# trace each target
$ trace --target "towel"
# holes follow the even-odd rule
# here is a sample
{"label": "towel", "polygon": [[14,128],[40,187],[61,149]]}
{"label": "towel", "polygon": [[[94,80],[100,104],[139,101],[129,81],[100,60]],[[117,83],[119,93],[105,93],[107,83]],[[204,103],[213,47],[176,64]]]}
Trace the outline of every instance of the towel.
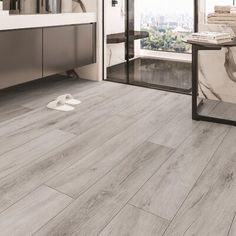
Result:
{"label": "towel", "polygon": [[236,16],[231,16],[233,17],[210,17],[209,16],[208,21],[226,21],[224,22],[231,21],[236,21]]}
{"label": "towel", "polygon": [[222,21],[212,20],[208,20],[207,23],[210,24],[219,24],[223,25],[221,24],[228,25],[235,25],[236,27],[236,21]]}
{"label": "towel", "polygon": [[231,8],[230,13],[236,13],[236,7],[235,6]]}
{"label": "towel", "polygon": [[210,13],[208,14],[208,18],[215,17],[219,17],[226,18],[231,17],[229,18],[234,17],[236,17],[236,12],[234,13]]}
{"label": "towel", "polygon": [[214,7],[215,12],[218,13],[230,13],[232,6],[228,5],[221,5],[223,6],[218,5]]}

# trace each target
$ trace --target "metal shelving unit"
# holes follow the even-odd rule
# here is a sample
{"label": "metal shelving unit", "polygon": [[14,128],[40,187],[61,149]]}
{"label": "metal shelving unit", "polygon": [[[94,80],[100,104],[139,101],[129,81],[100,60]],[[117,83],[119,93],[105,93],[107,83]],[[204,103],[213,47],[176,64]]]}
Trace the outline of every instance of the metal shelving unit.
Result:
{"label": "metal shelving unit", "polygon": [[[192,43],[192,116],[193,120],[213,122],[223,124],[232,125],[236,126],[236,120],[225,119],[212,116],[203,115],[199,114],[199,110],[203,105],[204,107],[204,101],[202,98],[199,103],[198,97],[199,93],[199,85],[198,64],[198,57],[199,51],[206,50],[220,50],[224,47],[235,47],[236,45],[236,40],[232,41],[233,42],[218,45],[202,43]],[[199,0],[194,0],[194,31],[198,33],[199,25]]]}

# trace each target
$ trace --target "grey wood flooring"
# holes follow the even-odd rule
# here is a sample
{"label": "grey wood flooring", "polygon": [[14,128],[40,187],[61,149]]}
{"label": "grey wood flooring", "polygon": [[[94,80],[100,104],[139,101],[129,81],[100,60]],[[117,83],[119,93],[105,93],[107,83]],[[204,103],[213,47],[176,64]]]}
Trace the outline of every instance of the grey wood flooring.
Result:
{"label": "grey wood flooring", "polygon": [[[72,235],[91,236],[95,235],[136,236],[236,236],[236,158],[236,127],[200,122],[191,121],[191,96],[171,93],[109,82],[95,82],[69,79],[60,75],[53,78],[38,81],[1,91],[0,110],[0,235],[7,236],[43,235],[51,236]],[[83,102],[71,112],[65,113],[48,110],[45,105],[57,96],[69,92]],[[212,102],[204,112],[208,113],[215,112],[216,103]]]}

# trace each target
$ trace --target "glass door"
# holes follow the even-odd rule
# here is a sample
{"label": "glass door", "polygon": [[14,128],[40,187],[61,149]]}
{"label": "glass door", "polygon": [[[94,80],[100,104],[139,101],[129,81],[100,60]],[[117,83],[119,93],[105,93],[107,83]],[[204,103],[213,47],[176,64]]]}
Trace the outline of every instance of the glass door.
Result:
{"label": "glass door", "polygon": [[111,81],[124,83],[128,83],[128,68],[127,53],[128,55],[127,47],[128,43],[127,30],[127,0],[119,0],[117,1],[104,1],[104,12],[105,24],[104,28],[106,45],[105,43],[105,65],[106,71],[105,69],[105,78]]}
{"label": "glass door", "polygon": [[[106,44],[105,48],[106,76],[107,80],[160,89],[185,93],[190,93],[192,88],[191,79],[191,47],[181,40],[193,31],[193,2],[188,0],[183,0],[185,4],[178,4],[170,0],[163,1],[159,0],[118,0],[116,1],[105,1],[105,24]],[[175,54],[181,55],[178,57],[183,59],[177,60],[171,57]],[[168,57],[163,58],[161,53],[167,53]],[[184,60],[187,56],[190,60]],[[112,2],[117,3],[112,6]]]}
{"label": "glass door", "polygon": [[[188,0],[181,0],[181,5],[175,1],[171,0],[162,1],[160,0],[128,0],[129,12],[129,45],[129,80],[131,84],[184,93],[190,93],[192,88],[191,77],[191,47],[182,41],[183,39],[193,31],[193,2]],[[189,60],[184,59],[189,57]]]}

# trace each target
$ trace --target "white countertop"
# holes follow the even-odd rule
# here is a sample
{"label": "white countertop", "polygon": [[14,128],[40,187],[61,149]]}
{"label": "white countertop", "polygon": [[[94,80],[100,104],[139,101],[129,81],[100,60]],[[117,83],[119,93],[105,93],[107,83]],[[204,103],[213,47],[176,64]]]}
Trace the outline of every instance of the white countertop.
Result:
{"label": "white countertop", "polygon": [[78,24],[93,23],[97,22],[97,18],[96,13],[69,13],[53,14],[49,14],[27,15],[9,15],[5,16],[5,15],[0,16],[0,31],[7,30],[25,29],[29,28],[33,28],[48,27],[64,25],[71,25]]}

